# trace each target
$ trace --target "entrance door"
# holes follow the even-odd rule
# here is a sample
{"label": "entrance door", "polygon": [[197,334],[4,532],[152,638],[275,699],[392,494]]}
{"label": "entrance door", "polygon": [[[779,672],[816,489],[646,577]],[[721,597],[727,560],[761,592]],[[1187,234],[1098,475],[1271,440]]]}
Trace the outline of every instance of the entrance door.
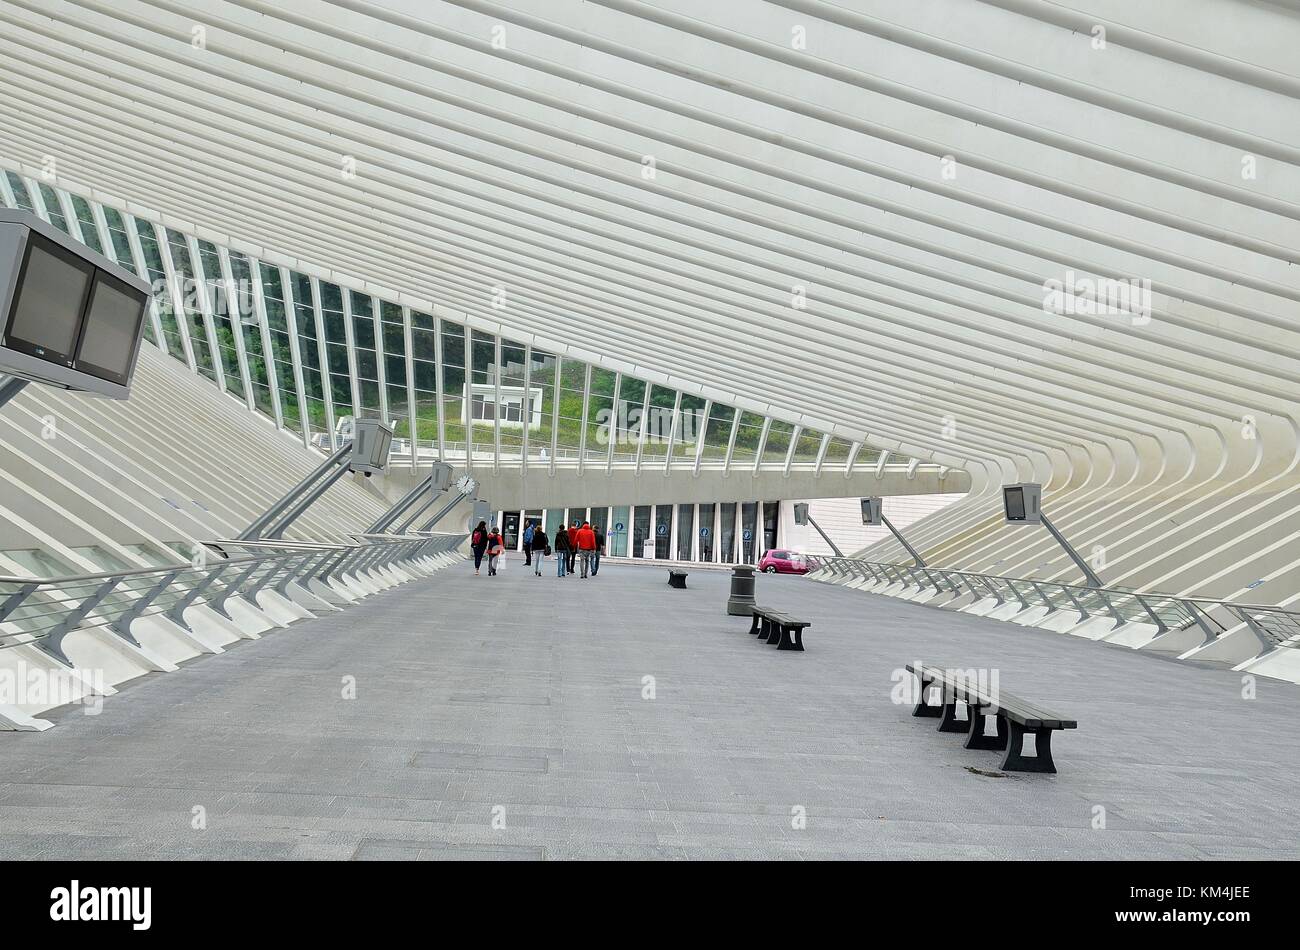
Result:
{"label": "entrance door", "polygon": [[503,543],[506,550],[518,550],[520,526],[520,511],[508,511],[503,514]]}

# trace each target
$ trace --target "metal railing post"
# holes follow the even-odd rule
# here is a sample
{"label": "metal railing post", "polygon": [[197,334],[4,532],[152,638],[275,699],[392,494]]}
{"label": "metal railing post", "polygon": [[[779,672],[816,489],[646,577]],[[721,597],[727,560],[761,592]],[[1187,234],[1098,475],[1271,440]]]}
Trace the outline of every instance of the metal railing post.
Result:
{"label": "metal railing post", "polygon": [[[90,594],[83,598],[80,604],[66,615],[63,620],[52,628],[36,642],[37,646],[68,665],[74,665],[62,648],[62,641],[72,630],[79,626],[110,593],[118,586],[122,578],[118,576],[109,579],[101,584]],[[139,648],[139,644],[130,634],[110,629],[114,634]]]}

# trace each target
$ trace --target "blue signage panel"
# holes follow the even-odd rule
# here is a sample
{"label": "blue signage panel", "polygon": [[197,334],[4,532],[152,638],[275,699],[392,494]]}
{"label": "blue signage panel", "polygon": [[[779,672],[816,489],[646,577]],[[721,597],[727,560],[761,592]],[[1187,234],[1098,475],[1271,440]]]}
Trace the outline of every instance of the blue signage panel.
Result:
{"label": "blue signage panel", "polygon": [[657,527],[657,534],[660,536],[664,536],[668,534],[668,530],[669,526],[665,523],[660,523]]}
{"label": "blue signage panel", "polygon": [[745,529],[742,536],[744,541],[748,541],[752,540],[753,534],[751,530]]}
{"label": "blue signage panel", "polygon": [[710,529],[707,527],[700,527],[700,537],[704,538],[708,538],[710,535]]}

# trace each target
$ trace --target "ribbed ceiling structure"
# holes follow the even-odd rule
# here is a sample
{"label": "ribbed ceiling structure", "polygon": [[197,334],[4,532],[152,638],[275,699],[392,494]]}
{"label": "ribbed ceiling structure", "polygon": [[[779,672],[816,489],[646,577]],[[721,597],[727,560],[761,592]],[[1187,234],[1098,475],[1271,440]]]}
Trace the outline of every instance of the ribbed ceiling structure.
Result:
{"label": "ribbed ceiling structure", "polygon": [[[1232,504],[1219,490],[1289,493],[1295,486],[1297,374],[1300,369],[1300,15],[1292,4],[1222,0],[855,0],[654,0],[380,0],[5,0],[0,6],[0,153],[37,171],[55,158],[58,176],[228,244],[422,304],[449,308],[519,339],[666,376],[685,390],[802,420],[812,428],[971,472],[977,487],[1033,478],[1089,501],[1077,514],[1132,539],[1137,489],[1170,503],[1150,526],[1176,522],[1185,504]],[[1101,313],[1080,300],[1090,281],[1133,282],[1139,295]],[[970,520],[946,547],[952,561],[976,557]],[[1131,544],[1144,581],[1164,578]],[[1210,571],[1205,582],[1225,594],[1237,585]],[[1291,508],[1261,512],[1259,526],[1290,517]]]}

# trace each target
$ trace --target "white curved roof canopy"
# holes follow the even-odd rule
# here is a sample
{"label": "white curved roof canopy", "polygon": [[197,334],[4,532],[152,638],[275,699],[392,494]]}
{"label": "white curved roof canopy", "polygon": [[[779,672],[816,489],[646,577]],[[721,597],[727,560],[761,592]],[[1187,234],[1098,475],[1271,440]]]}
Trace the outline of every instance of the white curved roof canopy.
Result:
{"label": "white curved roof canopy", "polygon": [[[435,304],[513,337],[600,363],[658,374],[679,388],[972,473],[979,485],[1031,477],[1062,486],[1171,486],[1186,480],[1273,489],[1294,484],[1300,288],[1300,16],[1288,5],[1226,0],[1133,4],[1117,0],[857,0],[494,2],[490,0],[8,0],[0,5],[0,152],[33,170],[54,155],[60,175],[174,226],[413,306]],[[1082,290],[1085,281],[1137,282],[1127,313],[1080,313],[1053,289]]]}

